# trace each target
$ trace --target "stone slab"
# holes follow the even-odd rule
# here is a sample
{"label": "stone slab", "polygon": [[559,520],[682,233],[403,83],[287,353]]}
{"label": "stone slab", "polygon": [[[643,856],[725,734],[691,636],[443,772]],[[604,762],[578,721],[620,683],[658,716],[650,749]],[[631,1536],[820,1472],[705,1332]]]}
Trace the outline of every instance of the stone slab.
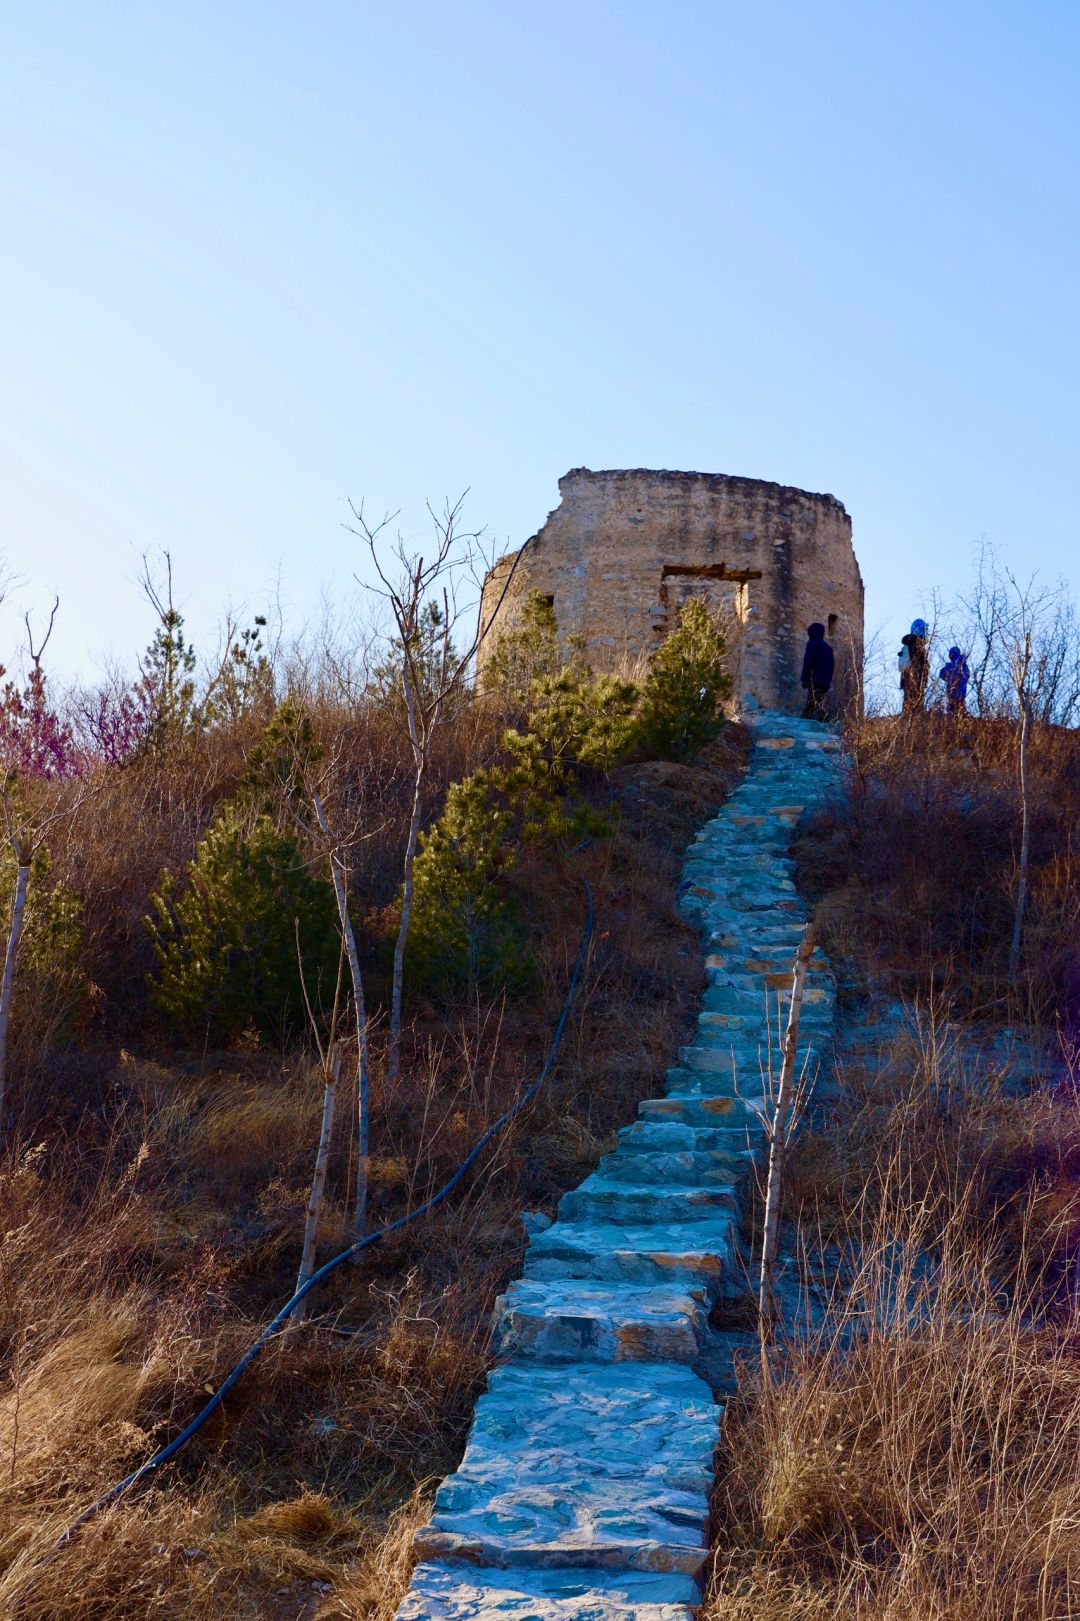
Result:
{"label": "stone slab", "polygon": [[643,1121],[652,1122],[669,1121],[701,1126],[715,1126],[723,1124],[742,1127],[758,1124],[758,1118],[748,1110],[744,1101],[730,1095],[694,1096],[676,1094],[658,1098],[643,1100],[639,1107],[639,1116]]}
{"label": "stone slab", "polygon": [[749,1169],[752,1154],[744,1141],[741,1146],[710,1150],[626,1151],[622,1149],[604,1157],[595,1175],[599,1179],[642,1184],[692,1184],[699,1188],[736,1186]]}
{"label": "stone slab", "polygon": [[649,1122],[640,1119],[618,1131],[618,1153],[649,1154],[659,1151],[686,1152],[708,1154],[743,1153],[747,1146],[746,1128],[742,1123],[693,1125],[676,1120]]}
{"label": "stone slab", "polygon": [[691,1363],[696,1358],[705,1335],[707,1306],[703,1289],[689,1285],[640,1286],[617,1282],[604,1284],[591,1279],[521,1280],[512,1283],[496,1303],[495,1317],[498,1349],[543,1360],[570,1362],[661,1361]]}
{"label": "stone slab", "polygon": [[560,1221],[531,1239],[525,1258],[525,1276],[546,1281],[571,1277],[649,1285],[698,1281],[715,1287],[732,1266],[735,1250],[735,1220],[730,1212],[716,1212],[710,1219],[693,1222],[633,1224]]}
{"label": "stone slab", "polygon": [[593,1570],[550,1571],[479,1569],[466,1573],[459,1567],[426,1562],[415,1569],[410,1592],[397,1612],[395,1621],[690,1621],[700,1596],[696,1583],[686,1576],[631,1571],[611,1573]]}
{"label": "stone slab", "polygon": [[669,1183],[641,1183],[628,1179],[621,1182],[593,1173],[577,1188],[564,1195],[559,1204],[558,1219],[572,1222],[598,1220],[622,1223],[681,1222],[698,1220],[713,1210],[732,1210],[736,1208],[735,1189],[730,1183],[711,1187]]}
{"label": "stone slab", "polygon": [[545,1366],[520,1360],[496,1369],[479,1404],[462,1465],[438,1490],[430,1524],[417,1532],[413,1541],[419,1558],[510,1568],[522,1567],[643,1570],[697,1576],[705,1561],[709,1495],[720,1413],[705,1382],[685,1367],[654,1364]]}

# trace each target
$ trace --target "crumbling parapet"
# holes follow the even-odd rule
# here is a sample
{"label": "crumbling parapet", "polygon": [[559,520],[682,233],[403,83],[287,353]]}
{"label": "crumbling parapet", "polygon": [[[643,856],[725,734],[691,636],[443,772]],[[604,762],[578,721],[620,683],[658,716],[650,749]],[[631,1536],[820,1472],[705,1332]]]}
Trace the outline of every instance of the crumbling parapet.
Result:
{"label": "crumbling parapet", "polygon": [[502,604],[496,609],[515,553],[498,561],[485,582],[482,612],[509,628],[520,603],[533,591],[551,599],[561,637],[581,636],[591,664],[602,670],[643,664],[677,621],[679,607],[690,595],[705,595],[729,619],[734,632],[733,671],[740,706],[795,711],[804,701],[799,679],[807,623],[825,622],[837,657],[836,700],[841,705],[858,698],[863,652],[863,584],[852,544],[851,519],[832,495],[815,494],[765,481],[714,474],[640,470],[595,472],[579,467],[560,480],[560,503],[526,547]]}

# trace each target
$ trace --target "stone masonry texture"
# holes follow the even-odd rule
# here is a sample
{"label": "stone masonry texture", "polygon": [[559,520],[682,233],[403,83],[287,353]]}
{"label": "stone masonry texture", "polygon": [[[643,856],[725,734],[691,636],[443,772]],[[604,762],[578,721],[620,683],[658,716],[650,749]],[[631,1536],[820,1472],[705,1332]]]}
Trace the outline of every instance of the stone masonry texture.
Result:
{"label": "stone masonry texture", "polygon": [[835,697],[839,707],[856,700],[855,680],[863,655],[863,584],[852,545],[851,519],[835,497],[741,477],[674,471],[574,469],[560,480],[560,504],[525,547],[504,599],[502,595],[515,553],[497,562],[485,584],[481,615],[508,629],[522,600],[533,590],[551,599],[561,637],[582,636],[589,661],[599,670],[643,663],[675,625],[681,604],[691,595],[704,595],[731,621],[733,671],[739,707],[798,711],[805,700],[799,681],[807,625],[816,620],[826,624],[837,658]]}
{"label": "stone masonry texture", "polygon": [[[709,1327],[711,1302],[742,1287],[739,1220],[751,1163],[764,1146],[762,1062],[791,988],[793,957],[807,922],[788,850],[796,822],[836,784],[838,739],[828,727],[775,713],[758,716],[751,768],[716,817],[703,828],[686,857],[680,904],[703,932],[707,984],[694,1034],[666,1076],[662,1095],[646,1101],[593,1174],[562,1198],[556,1222],[531,1237],[522,1278],[511,1284],[495,1309],[499,1360],[481,1397],[461,1465],[439,1488],[429,1524],[416,1533],[417,1569],[397,1621],[690,1621],[698,1601],[708,1545],[709,1500],[725,1390],[739,1337]],[[811,961],[801,1023],[799,1063],[824,1061],[831,1036],[835,981],[819,951]]]}

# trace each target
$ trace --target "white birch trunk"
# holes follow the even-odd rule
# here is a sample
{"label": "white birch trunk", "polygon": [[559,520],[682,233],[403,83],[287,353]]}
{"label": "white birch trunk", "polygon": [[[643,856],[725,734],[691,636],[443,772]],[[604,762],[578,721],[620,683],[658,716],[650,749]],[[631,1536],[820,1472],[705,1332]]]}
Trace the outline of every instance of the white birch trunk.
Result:
{"label": "white birch trunk", "polygon": [[779,1233],[780,1207],[789,1128],[789,1118],[793,1095],[799,1024],[807,969],[814,947],[812,928],[808,926],[795,958],[792,990],[779,1081],[774,1100],[772,1121],[769,1129],[770,1149],[764,1216],[758,1308],[760,1337],[763,1348],[770,1334],[775,1313],[773,1280]]}
{"label": "white birch trunk", "polygon": [[[369,1170],[369,1047],[365,1000],[357,944],[348,909],[347,879],[345,870],[335,850],[331,850],[330,867],[351,980],[356,1021],[358,1059],[357,1078],[357,1121],[358,1155],[354,1212],[354,1229],[357,1237],[363,1236],[365,1225]],[[318,793],[313,793],[313,804],[321,831],[329,838],[331,832],[321,797]]]}
{"label": "white birch trunk", "polygon": [[[314,1272],[321,1214],[336,1102],[337,1088],[340,1077],[340,1051],[335,1045],[324,1071],[323,1105],[319,1141],[305,1221],[302,1255],[296,1286],[300,1288]],[[305,1301],[298,1309],[298,1314],[303,1316]]]}
{"label": "white birch trunk", "polygon": [[12,839],[18,863],[11,916],[5,952],[2,983],[0,987],[0,1139],[3,1134],[8,1036],[15,969],[23,930],[30,866],[18,844]]}

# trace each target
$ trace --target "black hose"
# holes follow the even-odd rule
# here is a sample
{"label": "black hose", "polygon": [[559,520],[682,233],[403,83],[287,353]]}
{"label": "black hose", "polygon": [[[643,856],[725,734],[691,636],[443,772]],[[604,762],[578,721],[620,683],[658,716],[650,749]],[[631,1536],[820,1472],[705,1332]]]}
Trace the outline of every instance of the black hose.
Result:
{"label": "black hose", "polygon": [[405,1215],[361,1239],[323,1264],[303,1283],[263,1329],[208,1402],[177,1437],[84,1510],[54,1544],[54,1551],[64,1547],[83,1525],[161,1465],[173,1458],[217,1409],[267,1343],[310,1292],[342,1264],[394,1233],[406,1228],[440,1204],[457,1185],[488,1144],[535,1097],[551,1073],[582,976],[594,927],[594,905],[591,885],[582,878],[587,900],[586,922],[565,999],[542,1069],[534,1082],[503,1115],[485,1130],[451,1178],[432,1196]]}

